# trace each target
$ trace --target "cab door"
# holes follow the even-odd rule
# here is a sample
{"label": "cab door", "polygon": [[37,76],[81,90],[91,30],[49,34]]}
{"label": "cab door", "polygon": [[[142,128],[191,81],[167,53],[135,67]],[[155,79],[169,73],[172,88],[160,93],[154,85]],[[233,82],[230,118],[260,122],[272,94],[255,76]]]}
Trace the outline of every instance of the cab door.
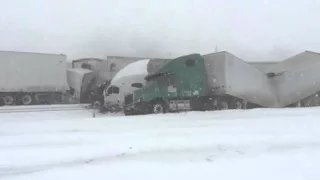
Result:
{"label": "cab door", "polygon": [[171,98],[177,98],[178,94],[177,79],[176,75],[174,74],[170,74],[169,76],[168,74],[167,81],[167,90],[169,100]]}

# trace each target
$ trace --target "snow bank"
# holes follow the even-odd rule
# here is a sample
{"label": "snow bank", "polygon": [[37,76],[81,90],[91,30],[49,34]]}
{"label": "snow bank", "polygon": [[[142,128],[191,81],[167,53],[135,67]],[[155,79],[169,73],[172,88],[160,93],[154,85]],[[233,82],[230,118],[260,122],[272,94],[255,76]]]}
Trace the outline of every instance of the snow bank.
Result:
{"label": "snow bank", "polygon": [[194,112],[159,115],[134,116],[130,117],[101,115],[94,119],[90,118],[90,111],[76,112],[60,112],[4,114],[0,114],[0,178],[5,179],[48,179],[112,179],[131,179],[135,180],[148,179],[162,180],[167,179],[196,179],[207,180],[216,179],[227,180],[231,179],[262,180],[279,180],[288,179],[292,180],[319,179],[320,175],[318,168],[320,164],[320,108],[289,108],[287,109],[275,109],[237,110],[210,112]]}

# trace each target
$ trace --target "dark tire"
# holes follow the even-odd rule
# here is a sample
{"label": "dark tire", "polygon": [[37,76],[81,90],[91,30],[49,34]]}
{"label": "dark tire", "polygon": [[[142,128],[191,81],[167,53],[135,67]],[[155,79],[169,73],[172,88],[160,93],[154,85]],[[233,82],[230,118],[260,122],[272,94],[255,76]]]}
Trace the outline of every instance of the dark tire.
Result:
{"label": "dark tire", "polygon": [[20,100],[22,105],[29,105],[33,104],[33,98],[31,94],[24,94],[20,96]]}
{"label": "dark tire", "polygon": [[151,109],[151,113],[154,114],[163,114],[168,112],[168,107],[167,107],[165,102],[161,101],[154,101],[156,102],[152,103]]}
{"label": "dark tire", "polygon": [[4,106],[5,105],[3,100],[4,99],[0,98],[0,106]]}
{"label": "dark tire", "polygon": [[231,104],[231,108],[234,109],[244,109],[244,103],[240,100],[235,100],[237,101],[233,101]]}
{"label": "dark tire", "polygon": [[3,99],[2,97],[4,104],[5,105],[13,105],[15,102],[15,100],[13,96],[11,95],[5,95],[4,97],[3,95]]}
{"label": "dark tire", "polygon": [[125,116],[130,116],[134,115],[134,111],[124,111]]}
{"label": "dark tire", "polygon": [[228,110],[229,108],[228,102],[226,101],[220,101],[218,107],[219,105],[219,110]]}
{"label": "dark tire", "polygon": [[212,111],[219,110],[219,105],[214,103],[214,101],[208,101],[204,103],[203,108],[204,111]]}

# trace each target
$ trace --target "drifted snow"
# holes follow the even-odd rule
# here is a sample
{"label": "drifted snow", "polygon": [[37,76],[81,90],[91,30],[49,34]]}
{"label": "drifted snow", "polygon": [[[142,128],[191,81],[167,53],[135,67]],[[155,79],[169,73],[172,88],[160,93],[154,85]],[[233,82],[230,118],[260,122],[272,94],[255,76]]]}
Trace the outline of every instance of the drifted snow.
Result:
{"label": "drifted snow", "polygon": [[79,111],[0,114],[0,179],[32,180],[41,179],[72,179],[83,180],[87,179],[104,180],[108,179],[125,180],[131,180],[154,179],[158,180],[171,179],[231,180],[235,179],[256,180],[281,180],[288,179],[293,180],[320,179],[320,153],[320,108],[297,108],[293,109],[260,109],[241,111],[193,112],[162,115],[150,115],[125,117],[118,114],[113,116],[99,115],[93,120],[90,111]]}
{"label": "drifted snow", "polygon": [[140,60],[129,64],[119,71],[113,78],[111,82],[114,81],[115,81],[123,77],[128,76],[136,75],[140,75],[142,74],[147,75],[147,65],[149,61],[149,59],[144,59],[146,60]]}

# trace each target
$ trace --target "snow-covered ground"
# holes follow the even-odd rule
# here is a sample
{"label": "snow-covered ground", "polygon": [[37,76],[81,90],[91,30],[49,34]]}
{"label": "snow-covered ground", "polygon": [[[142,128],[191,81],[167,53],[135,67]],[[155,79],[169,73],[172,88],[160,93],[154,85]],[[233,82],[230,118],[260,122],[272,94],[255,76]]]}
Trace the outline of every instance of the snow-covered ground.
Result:
{"label": "snow-covered ground", "polygon": [[195,112],[161,115],[151,115],[127,117],[119,115],[110,116],[98,115],[94,120],[90,111],[41,112],[0,114],[0,179],[35,180],[79,179],[108,180],[154,180],[183,179],[210,180],[214,179],[225,180],[241,179],[246,180],[295,180],[320,179],[320,108],[302,108],[300,109],[259,109],[243,111]]}

